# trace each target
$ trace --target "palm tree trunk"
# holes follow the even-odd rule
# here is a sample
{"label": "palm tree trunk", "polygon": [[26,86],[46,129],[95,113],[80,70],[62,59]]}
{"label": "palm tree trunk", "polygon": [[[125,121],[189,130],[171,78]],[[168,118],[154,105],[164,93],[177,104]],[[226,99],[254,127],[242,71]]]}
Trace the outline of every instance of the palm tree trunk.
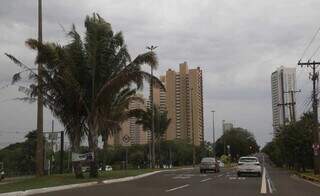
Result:
{"label": "palm tree trunk", "polygon": [[92,123],[89,123],[89,133],[88,137],[89,147],[90,150],[93,154],[93,159],[90,163],[90,177],[94,178],[98,177],[97,157],[98,139],[98,134],[97,136],[98,130],[97,126],[94,122],[90,122]]}
{"label": "palm tree trunk", "polygon": [[[81,136],[80,137],[81,130],[80,125],[77,125],[77,128],[76,128],[74,140],[72,148],[73,152],[78,153],[80,152],[80,148]],[[74,169],[75,177],[78,178],[84,178],[81,167],[81,162],[73,162],[72,164]]]}

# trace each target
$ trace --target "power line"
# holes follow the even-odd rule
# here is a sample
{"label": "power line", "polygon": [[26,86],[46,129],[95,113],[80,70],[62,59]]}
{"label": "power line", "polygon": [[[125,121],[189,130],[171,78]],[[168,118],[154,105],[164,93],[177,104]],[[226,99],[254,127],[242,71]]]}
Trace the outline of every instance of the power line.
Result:
{"label": "power line", "polygon": [[320,30],[320,25],[319,27],[314,35],[305,49],[302,54],[300,58],[300,61],[302,59],[309,48],[317,36]]}
{"label": "power line", "polygon": [[311,60],[318,52],[320,48],[320,44],[315,51],[311,56],[309,59]]}

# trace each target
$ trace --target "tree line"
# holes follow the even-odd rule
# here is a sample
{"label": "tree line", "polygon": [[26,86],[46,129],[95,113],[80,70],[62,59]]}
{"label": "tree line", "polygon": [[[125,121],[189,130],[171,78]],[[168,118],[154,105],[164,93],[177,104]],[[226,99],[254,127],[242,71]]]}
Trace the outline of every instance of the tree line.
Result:
{"label": "tree line", "polygon": [[[130,145],[132,146],[110,145],[97,149],[97,166],[102,169],[107,165],[111,165],[115,170],[120,169],[137,169],[148,168],[150,164],[149,149],[148,143],[143,145]],[[9,176],[34,175],[36,163],[35,155],[37,136],[35,131],[30,131],[25,137],[25,141],[13,144],[10,145],[0,150],[0,162],[3,162],[6,175]],[[161,140],[156,144],[162,148],[156,148],[156,164],[158,167],[181,166],[192,165],[192,144],[186,140],[175,140],[167,141]],[[51,174],[59,173],[60,169],[60,151],[52,152],[51,148],[46,149],[46,158],[49,159],[53,156],[54,157],[51,168]],[[210,149],[211,143],[206,142],[201,145],[196,147],[196,162],[199,163],[202,157],[212,156],[212,149]],[[63,172],[72,172],[72,162],[71,157],[72,149],[67,149],[64,151]],[[81,145],[79,148],[79,153],[87,153],[90,147]],[[126,157],[127,153],[127,157],[128,165],[125,165]],[[44,139],[44,143],[49,143],[51,142]]]}
{"label": "tree line", "polygon": [[285,167],[299,171],[304,171],[307,169],[311,169],[313,168],[312,131],[315,125],[313,118],[313,112],[303,114],[299,121],[291,123],[281,127],[274,133],[274,137],[272,141],[266,144],[262,151],[269,155],[272,162],[277,166],[281,167]]}

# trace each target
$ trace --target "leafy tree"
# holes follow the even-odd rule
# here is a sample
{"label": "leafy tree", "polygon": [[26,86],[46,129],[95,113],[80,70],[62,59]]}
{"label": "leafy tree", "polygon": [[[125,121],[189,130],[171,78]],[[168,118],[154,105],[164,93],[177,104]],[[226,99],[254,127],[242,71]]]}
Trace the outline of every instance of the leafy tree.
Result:
{"label": "leafy tree", "polygon": [[137,109],[130,111],[130,116],[133,116],[137,118],[136,124],[138,124],[142,125],[144,130],[149,132],[152,128],[152,112],[153,112],[154,118],[154,129],[155,137],[158,148],[158,161],[160,166],[161,164],[161,147],[160,149],[162,139],[169,126],[171,119],[168,118],[167,111],[160,111],[158,106],[154,104],[153,106],[153,111],[152,109],[152,108],[147,108],[146,112],[145,110]]}
{"label": "leafy tree", "polygon": [[263,152],[267,153],[272,161],[279,166],[286,166],[290,168],[294,169],[298,171],[302,170],[304,171],[308,168],[312,168],[312,159],[313,155],[312,148],[312,130],[314,125],[313,121],[313,117],[312,113],[305,113],[298,122],[294,123],[281,127],[275,136],[275,138],[263,148]]}
{"label": "leafy tree", "polygon": [[24,142],[12,144],[0,150],[0,162],[4,162],[5,170],[6,174],[11,175],[30,175],[35,173],[35,155],[37,134],[36,131],[31,131],[33,132],[29,132],[25,137],[26,139]]}
{"label": "leafy tree", "polygon": [[230,153],[232,160],[236,161],[240,156],[243,156],[251,154],[259,151],[259,147],[252,133],[251,133],[245,129],[241,128],[234,128],[228,131],[227,131],[217,140],[216,144],[216,148],[215,148],[217,156],[221,156],[225,153],[223,152],[228,152],[227,146],[229,145],[230,147]]}

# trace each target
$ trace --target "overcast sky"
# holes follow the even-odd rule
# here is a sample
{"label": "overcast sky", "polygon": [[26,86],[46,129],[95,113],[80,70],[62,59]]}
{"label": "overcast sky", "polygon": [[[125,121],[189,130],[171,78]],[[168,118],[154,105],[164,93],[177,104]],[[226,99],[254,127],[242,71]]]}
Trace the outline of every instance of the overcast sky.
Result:
{"label": "overcast sky", "polygon": [[[157,74],[164,74],[169,67],[178,70],[179,63],[187,61],[190,68],[198,66],[203,70],[204,96],[205,140],[212,140],[212,117],[211,110],[215,110],[215,121],[217,137],[221,135],[221,121],[226,120],[253,132],[258,142],[262,146],[272,138],[272,124],[270,74],[281,65],[295,67],[299,58],[319,26],[320,0],[163,0],[43,0],[43,36],[45,41],[51,41],[63,43],[67,41],[63,28],[69,30],[73,22],[80,32],[84,32],[83,23],[85,16],[97,12],[106,20],[111,23],[115,31],[122,31],[132,57],[145,51],[145,45],[159,45],[157,52],[160,64]],[[11,143],[22,140],[25,132],[36,128],[36,105],[11,100],[24,95],[17,92],[17,86],[3,87],[10,82],[12,74],[20,70],[3,55],[5,51],[12,54],[32,66],[35,54],[25,47],[24,42],[27,38],[37,38],[37,0],[1,0],[0,13],[0,148]],[[298,96],[298,114],[308,109],[304,103],[311,90],[311,86],[307,77],[308,71],[297,67],[297,82],[302,91]],[[49,111],[45,111],[44,130],[51,130],[51,122],[53,118]],[[316,39],[304,57],[308,58],[320,44],[320,40]],[[63,126],[56,124],[56,130],[61,130]]]}

